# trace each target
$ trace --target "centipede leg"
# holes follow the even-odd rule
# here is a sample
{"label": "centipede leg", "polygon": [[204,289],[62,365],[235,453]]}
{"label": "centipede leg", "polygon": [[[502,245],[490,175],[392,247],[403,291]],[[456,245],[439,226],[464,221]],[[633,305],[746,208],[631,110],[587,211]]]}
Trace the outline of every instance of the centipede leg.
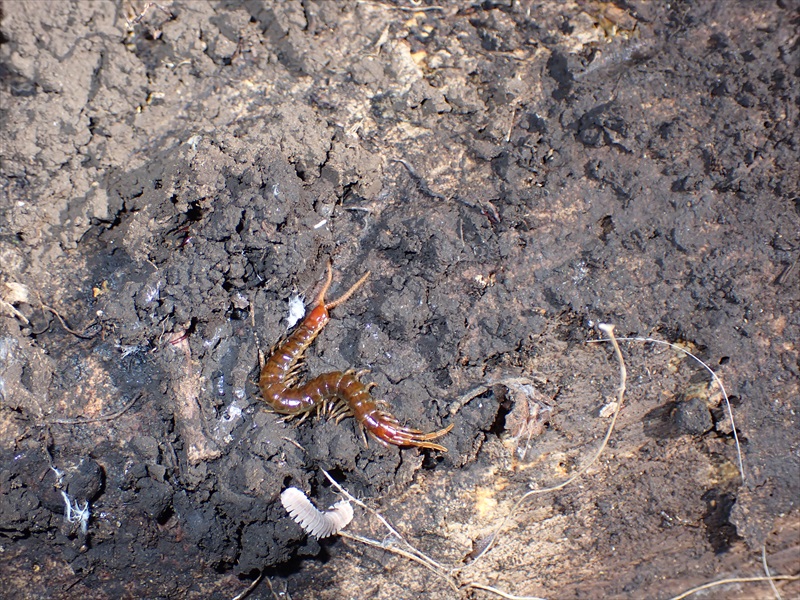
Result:
{"label": "centipede leg", "polygon": [[328,411],[328,404],[327,402],[323,402],[316,405],[316,415],[318,418],[326,415]]}
{"label": "centipede leg", "polygon": [[359,423],[358,426],[365,447],[368,448],[368,439],[366,434],[365,429],[361,423]]}
{"label": "centipede leg", "polygon": [[299,426],[301,424],[306,420],[311,413],[311,411],[307,411],[302,414],[302,415],[299,421],[297,421],[295,425]]}
{"label": "centipede leg", "polygon": [[345,403],[341,403],[340,405],[336,406],[335,410],[331,414],[330,418],[331,418],[338,424],[341,420],[349,415],[350,411],[349,406]]}

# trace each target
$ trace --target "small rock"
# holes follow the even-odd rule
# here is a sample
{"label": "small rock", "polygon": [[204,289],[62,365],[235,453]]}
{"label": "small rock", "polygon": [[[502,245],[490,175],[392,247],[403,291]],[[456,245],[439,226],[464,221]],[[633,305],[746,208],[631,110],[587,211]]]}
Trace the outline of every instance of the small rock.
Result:
{"label": "small rock", "polygon": [[677,433],[680,434],[697,435],[702,434],[712,429],[713,425],[710,412],[704,401],[698,398],[694,398],[678,402],[671,412],[670,416]]}

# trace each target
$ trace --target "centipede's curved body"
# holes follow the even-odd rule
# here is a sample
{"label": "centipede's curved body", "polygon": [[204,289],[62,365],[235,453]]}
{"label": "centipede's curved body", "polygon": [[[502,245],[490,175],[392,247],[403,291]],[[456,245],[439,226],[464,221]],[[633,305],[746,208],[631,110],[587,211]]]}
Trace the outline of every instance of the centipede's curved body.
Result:
{"label": "centipede's curved body", "polygon": [[324,296],[331,282],[333,272],[329,264],[327,280],[313,309],[291,335],[275,348],[260,372],[259,387],[267,404],[276,412],[290,416],[306,415],[315,409],[327,411],[337,422],[350,414],[362,429],[384,445],[413,446],[445,451],[444,447],[431,441],[444,435],[452,429],[453,424],[432,434],[401,426],[396,417],[379,407],[379,402],[372,398],[368,390],[375,384],[363,384],[353,371],[324,373],[298,386],[298,377],[304,354],[330,319],[329,310],[348,299],[365,282],[369,272],[337,300],[325,304]]}

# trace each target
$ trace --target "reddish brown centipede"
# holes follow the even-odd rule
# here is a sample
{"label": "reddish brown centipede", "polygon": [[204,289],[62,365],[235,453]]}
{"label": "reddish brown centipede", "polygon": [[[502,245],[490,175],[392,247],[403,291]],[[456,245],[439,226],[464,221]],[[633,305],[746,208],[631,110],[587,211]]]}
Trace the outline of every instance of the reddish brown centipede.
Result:
{"label": "reddish brown centipede", "polygon": [[326,303],[324,298],[332,280],[332,267],[329,262],[326,281],[318,296],[316,305],[289,337],[275,348],[260,372],[259,387],[265,400],[275,412],[291,416],[306,415],[316,408],[330,411],[331,416],[337,422],[351,414],[360,428],[384,445],[413,446],[445,451],[444,447],[431,441],[448,433],[454,425],[429,433],[401,426],[396,417],[379,407],[377,402],[370,396],[369,390],[374,384],[363,384],[354,372],[331,372],[316,377],[301,385],[297,385],[303,355],[330,319],[328,311],[345,301],[369,278],[369,271],[343,295],[335,300]]}

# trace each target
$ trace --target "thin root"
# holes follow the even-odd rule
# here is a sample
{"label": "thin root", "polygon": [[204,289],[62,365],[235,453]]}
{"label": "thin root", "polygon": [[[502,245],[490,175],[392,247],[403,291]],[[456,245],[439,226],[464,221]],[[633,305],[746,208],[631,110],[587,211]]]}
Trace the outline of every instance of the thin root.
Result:
{"label": "thin root", "polygon": [[765,545],[762,545],[762,564],[767,578],[770,586],[777,600],[782,600],[781,596],[776,586],[770,573],[770,570],[767,563],[766,550]]}
{"label": "thin root", "polygon": [[[418,563],[445,581],[455,592],[462,592],[467,589],[479,589],[509,600],[543,600],[539,597],[514,595],[493,587],[475,582],[464,582],[460,576],[464,569],[472,566],[493,547],[510,519],[527,499],[533,496],[562,489],[583,475],[599,458],[607,446],[623,406],[627,382],[627,370],[618,342],[613,332],[614,326],[602,324],[598,326],[608,337],[602,340],[591,341],[611,341],[619,366],[619,380],[616,407],[602,442],[589,461],[564,482],[547,488],[531,490],[520,497],[498,527],[488,536],[486,545],[468,565],[454,567],[447,570],[445,566],[435,561],[413,546],[380,514],[352,496],[325,471],[321,471],[339,492],[377,518],[389,533],[384,543],[354,533],[342,532],[340,536],[388,551]],[[680,600],[698,592],[722,585],[729,584],[768,581],[772,587],[775,597],[780,600],[780,596],[774,584],[775,581],[800,581],[800,576],[784,575],[771,575],[766,563],[765,551],[762,551],[762,560],[766,576],[731,578],[705,584],[687,591],[670,600]],[[517,383],[516,377],[496,381],[473,390],[454,403],[449,410],[454,416],[465,404],[497,384]],[[732,423],[733,419],[728,398],[721,381],[712,370],[695,356],[681,348],[665,342],[648,338],[618,338],[624,341],[637,341],[652,342],[672,347],[692,357],[706,368],[720,387],[726,402]],[[740,453],[740,472],[744,479]],[[408,430],[408,434],[417,434],[416,430]],[[425,438],[436,434],[420,434]],[[736,438],[738,452],[738,438]]]}
{"label": "thin root", "polygon": [[481,552],[466,566],[470,567],[491,550],[505,526],[510,519],[527,499],[534,496],[559,490],[565,487],[583,475],[598,459],[605,449],[614,429],[618,417],[622,408],[626,389],[627,373],[623,357],[616,339],[613,333],[613,325],[601,324],[597,327],[607,334],[614,348],[620,369],[620,379],[617,406],[604,438],[591,460],[578,470],[570,477],[561,483],[551,487],[531,490],[520,497],[500,524],[489,537],[489,542]]}
{"label": "thin root", "polygon": [[[732,408],[728,395],[720,378],[709,366],[695,355],[681,347],[665,341],[651,338],[633,337],[616,338],[620,341],[648,342],[669,347],[686,355],[693,359],[709,372],[713,380],[719,387],[725,401],[728,416],[731,421],[731,425],[737,453],[738,466],[742,483],[745,484],[745,476],[742,453],[734,419]],[[596,340],[589,340],[588,343],[596,343],[610,341],[609,339],[600,339]]]}
{"label": "thin root", "polygon": [[[245,598],[254,590],[264,577],[264,573],[265,572],[261,571],[256,579],[244,590],[235,596],[234,596],[232,600],[242,600]],[[268,578],[267,581],[271,591],[272,591],[272,586],[271,582]],[[273,593],[274,596],[274,590]]]}
{"label": "thin root", "polygon": [[469,587],[486,591],[493,593],[502,598],[510,600],[544,600],[543,598],[530,596],[521,596],[510,594],[496,588],[476,583],[470,583]]}
{"label": "thin root", "polygon": [[724,585],[738,583],[760,582],[767,581],[796,581],[800,580],[800,576],[780,575],[768,577],[764,576],[730,578],[719,580],[698,586],[671,598],[668,600],[681,600],[701,591]]}
{"label": "thin root", "polygon": [[68,326],[58,311],[51,307],[42,303],[40,298],[40,304],[42,309],[50,312],[55,315],[64,329],[69,333],[81,339],[89,340],[94,338],[94,335],[89,335],[83,334],[72,329]]}
{"label": "thin root", "polygon": [[349,500],[361,507],[374,516],[380,521],[390,534],[389,538],[395,540],[405,547],[400,548],[347,532],[339,532],[340,536],[386,550],[405,557],[418,563],[445,580],[454,591],[458,592],[458,585],[455,579],[449,575],[445,567],[423,553],[408,542],[381,514],[354,497],[337,482],[323,468],[322,472],[335,488]]}
{"label": "thin root", "polygon": [[339,536],[396,554],[419,564],[446,582],[453,591],[458,593],[465,589],[478,589],[493,593],[500,597],[510,600],[544,600],[538,597],[513,595],[496,588],[473,582],[462,583],[454,576],[455,570],[448,571],[446,567],[425,554],[407,541],[382,515],[353,496],[337,482],[324,469],[320,469],[334,487],[351,502],[361,507],[378,519],[388,531],[388,535],[383,542],[346,531],[338,532]]}
{"label": "thin root", "polygon": [[144,394],[140,392],[120,409],[110,414],[104,415],[100,415],[96,417],[90,418],[79,417],[71,419],[56,419],[48,421],[48,424],[73,425],[113,420],[119,417],[132,407],[135,402]]}

